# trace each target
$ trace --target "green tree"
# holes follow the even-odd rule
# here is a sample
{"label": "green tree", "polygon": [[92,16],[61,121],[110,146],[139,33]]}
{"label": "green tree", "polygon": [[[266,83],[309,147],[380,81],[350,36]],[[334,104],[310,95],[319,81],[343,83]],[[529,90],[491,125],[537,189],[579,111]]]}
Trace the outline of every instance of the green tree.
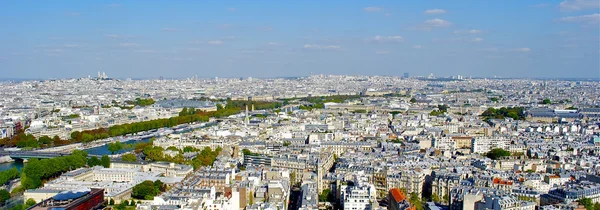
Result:
{"label": "green tree", "polygon": [[420,197],[417,193],[410,193],[409,196],[409,202],[416,207],[416,210],[423,210],[423,204]]}
{"label": "green tree", "polygon": [[3,185],[9,181],[18,177],[19,177],[19,171],[15,168],[17,167],[13,167],[13,168],[3,171],[0,172],[0,185]]}
{"label": "green tree", "polygon": [[418,101],[414,98],[411,98],[410,101],[411,103],[415,103]]}
{"label": "green tree", "polygon": [[109,202],[109,205],[112,205],[110,206],[115,205],[115,203],[114,199],[111,198]]}
{"label": "green tree", "polygon": [[441,201],[439,196],[437,194],[433,193],[431,198],[433,202],[439,203]]}
{"label": "green tree", "polygon": [[0,204],[4,204],[5,202],[11,198],[10,194],[7,190],[3,189],[1,190],[0,191]]}
{"label": "green tree", "polygon": [[179,112],[179,116],[181,117],[186,116],[189,114],[187,107],[185,107]]}
{"label": "green tree", "polygon": [[31,198],[27,199],[27,200],[25,204],[25,209],[30,207],[38,203],[32,198]]}
{"label": "green tree", "polygon": [[600,210],[600,203],[596,203],[593,205],[593,209],[596,210]]}
{"label": "green tree", "polygon": [[582,198],[576,201],[579,203],[579,204],[585,206],[586,210],[593,210],[594,208],[594,204],[592,200],[593,199],[588,198],[584,198],[586,197]]}
{"label": "green tree", "polygon": [[110,154],[115,154],[115,152],[119,151],[124,149],[124,148],[123,144],[119,141],[117,141],[113,143],[109,143],[108,146],[108,150],[112,153]]}
{"label": "green tree", "polygon": [[111,161],[109,157],[107,155],[103,155],[101,158],[101,165],[106,168],[109,168],[110,166]]}
{"label": "green tree", "polygon": [[136,155],[132,154],[124,154],[123,156],[122,154],[121,160],[127,162],[137,162],[137,158]]}
{"label": "green tree", "polygon": [[89,159],[88,160],[88,166],[90,166],[90,167],[102,165],[102,163],[100,159],[94,156]]}
{"label": "green tree", "polygon": [[147,180],[133,187],[132,192],[132,197],[138,199],[152,200],[155,196],[166,190],[166,185],[158,180],[154,182]]}
{"label": "green tree", "polygon": [[485,155],[489,158],[495,160],[501,159],[501,158],[510,156],[511,154],[510,152],[500,148],[495,148],[491,150]]}
{"label": "green tree", "polygon": [[551,104],[551,103],[550,99],[542,99],[544,100],[540,103],[545,104]]}

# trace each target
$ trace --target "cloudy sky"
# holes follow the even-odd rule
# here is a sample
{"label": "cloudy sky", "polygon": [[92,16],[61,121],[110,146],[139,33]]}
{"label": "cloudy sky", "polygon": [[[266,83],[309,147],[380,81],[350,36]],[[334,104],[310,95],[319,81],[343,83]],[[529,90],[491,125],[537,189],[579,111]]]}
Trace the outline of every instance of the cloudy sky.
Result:
{"label": "cloudy sky", "polygon": [[7,0],[0,3],[0,78],[65,78],[93,76],[99,71],[105,71],[111,77],[155,78],[161,76],[169,78],[202,77],[260,77],[303,76],[311,74],[388,75],[401,76],[405,71],[415,76],[432,74],[442,76],[460,75],[472,76],[600,78],[600,0],[525,0],[353,1],[349,0],[339,1],[262,1],[258,0],[222,1],[21,1]]}

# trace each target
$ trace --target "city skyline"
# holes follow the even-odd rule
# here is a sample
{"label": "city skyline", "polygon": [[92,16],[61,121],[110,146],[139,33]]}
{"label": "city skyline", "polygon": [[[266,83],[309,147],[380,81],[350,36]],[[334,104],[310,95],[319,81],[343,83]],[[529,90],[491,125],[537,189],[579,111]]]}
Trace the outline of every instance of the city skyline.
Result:
{"label": "city skyline", "polygon": [[176,5],[152,1],[112,1],[90,2],[61,1],[46,5],[24,2],[2,2],[0,8],[0,21],[4,26],[0,31],[0,67],[5,71],[1,78],[37,79],[86,77],[100,70],[115,78],[188,78],[196,75],[202,78],[225,77],[274,77],[307,76],[312,74],[401,76],[406,72],[413,76],[434,74],[443,77],[460,75],[477,77],[532,78],[600,78],[599,2],[592,0],[559,0],[555,1],[515,1],[491,2],[469,1],[453,2],[431,1],[409,2],[360,1],[332,2],[251,2],[236,1],[225,3],[183,1]]}

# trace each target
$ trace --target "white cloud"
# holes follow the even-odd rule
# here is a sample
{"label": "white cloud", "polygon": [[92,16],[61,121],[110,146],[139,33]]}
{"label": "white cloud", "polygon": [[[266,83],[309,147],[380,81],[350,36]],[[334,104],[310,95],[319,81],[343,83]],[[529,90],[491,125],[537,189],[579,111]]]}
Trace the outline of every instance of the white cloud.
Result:
{"label": "white cloud", "polygon": [[105,37],[112,38],[117,38],[121,37],[121,36],[114,34],[109,34],[105,35]]}
{"label": "white cloud", "polygon": [[267,43],[267,45],[274,46],[278,46],[282,45],[282,44],[275,42],[271,42]]}
{"label": "white cloud", "polygon": [[600,14],[598,13],[594,14],[577,16],[573,16],[565,17],[559,19],[560,21],[569,22],[584,22],[590,24],[599,24],[600,22]]}
{"label": "white cloud", "polygon": [[428,27],[448,27],[452,25],[450,22],[442,19],[436,18],[437,19],[426,20],[425,22],[425,26]]}
{"label": "white cloud", "polygon": [[378,7],[366,7],[362,9],[366,12],[379,12],[383,10],[382,8]]}
{"label": "white cloud", "polygon": [[392,15],[391,13],[385,13],[384,16],[389,17],[393,16]]}
{"label": "white cloud", "polygon": [[341,49],[341,46],[337,45],[320,45],[306,44],[302,47],[305,49],[322,50],[337,50]]}
{"label": "white cloud", "polygon": [[483,41],[483,38],[482,38],[476,37],[478,38],[473,38],[472,41],[475,42],[479,42]]}
{"label": "white cloud", "polygon": [[385,50],[380,50],[375,52],[377,54],[389,54],[392,52]]}
{"label": "white cloud", "polygon": [[404,41],[404,38],[400,36],[380,36],[378,35],[372,38],[368,39],[369,42],[378,43],[399,43]]}
{"label": "white cloud", "polygon": [[420,45],[415,45],[411,48],[417,49],[421,49],[424,47]]}
{"label": "white cloud", "polygon": [[427,10],[423,13],[428,14],[443,14],[447,12],[446,10],[440,9],[429,9],[431,10]]}
{"label": "white cloud", "polygon": [[120,43],[119,46],[124,47],[136,47],[140,46],[140,44],[134,43]]}
{"label": "white cloud", "polygon": [[224,43],[223,41],[217,40],[210,40],[212,41],[208,41],[207,44],[214,45],[220,45]]}
{"label": "white cloud", "polygon": [[512,49],[512,51],[519,52],[525,52],[523,53],[528,52],[529,52],[532,50],[529,48],[514,48],[516,49]]}
{"label": "white cloud", "polygon": [[227,8],[227,11],[232,12],[238,11],[237,10],[237,8]]}
{"label": "white cloud", "polygon": [[457,34],[478,34],[484,32],[481,30],[475,29],[472,29],[468,30],[455,30],[454,33]]}
{"label": "white cloud", "polygon": [[600,1],[596,0],[564,0],[559,4],[559,8],[563,11],[576,11],[588,9],[593,9],[600,8]]}

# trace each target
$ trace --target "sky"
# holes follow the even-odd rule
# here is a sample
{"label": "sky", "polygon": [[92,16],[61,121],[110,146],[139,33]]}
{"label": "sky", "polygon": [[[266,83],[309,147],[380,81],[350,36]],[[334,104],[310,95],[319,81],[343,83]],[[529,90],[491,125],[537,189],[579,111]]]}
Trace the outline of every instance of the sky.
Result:
{"label": "sky", "polygon": [[223,77],[280,77],[307,76],[313,74],[375,75],[398,76],[408,73],[412,76],[456,76],[491,77],[600,78],[600,0],[470,0],[366,1],[340,0],[264,1],[260,0],[218,1],[156,1],[152,0],[126,1],[27,1],[7,0],[0,3],[0,78],[32,78],[37,79],[95,77],[99,70],[114,78],[187,78],[195,76],[202,78]]}

